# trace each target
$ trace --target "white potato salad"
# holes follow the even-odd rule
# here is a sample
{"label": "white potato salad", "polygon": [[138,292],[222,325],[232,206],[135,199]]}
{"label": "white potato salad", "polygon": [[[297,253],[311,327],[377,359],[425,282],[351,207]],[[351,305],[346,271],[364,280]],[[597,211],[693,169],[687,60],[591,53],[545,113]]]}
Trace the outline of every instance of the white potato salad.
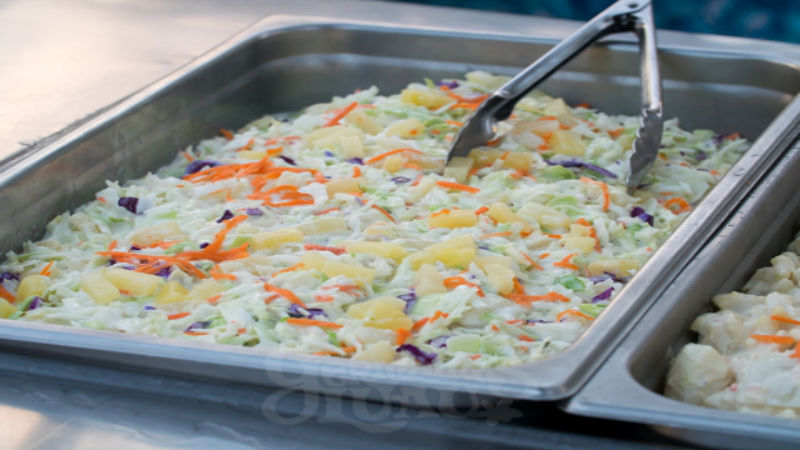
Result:
{"label": "white potato salad", "polygon": [[673,361],[667,378],[666,393],[669,397],[695,404],[729,410],[778,416],[797,419],[800,414],[800,348],[797,344],[800,333],[800,236],[799,234],[786,251],[771,260],[771,266],[757,270],[741,291],[717,295],[712,300],[718,310],[699,316],[690,327],[699,334],[698,342],[685,345]]}
{"label": "white potato salad", "polygon": [[510,119],[499,124],[498,137],[445,167],[447,150],[459,128],[486,96],[508,78],[474,71],[461,80],[413,83],[397,95],[381,96],[374,87],[311,106],[283,120],[268,116],[182,151],[171,164],[140,179],[122,184],[111,182],[88,204],[52,219],[43,240],[26,243],[20,253],[9,253],[2,267],[1,315],[9,319],[386,363],[461,368],[508,366],[540,359],[570,347],[686,215],[748,147],[738,135],[722,136],[708,130],[682,131],[675,120],[666,122],[659,158],[633,197],[625,192],[628,161],[640,118],[608,115],[586,105],[570,106],[537,90],[520,101]]}

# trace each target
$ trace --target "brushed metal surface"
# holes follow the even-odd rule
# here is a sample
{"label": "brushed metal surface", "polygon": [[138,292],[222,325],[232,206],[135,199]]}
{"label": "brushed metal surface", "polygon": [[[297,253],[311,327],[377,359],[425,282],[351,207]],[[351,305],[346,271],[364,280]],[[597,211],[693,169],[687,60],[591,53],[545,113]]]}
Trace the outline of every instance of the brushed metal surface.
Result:
{"label": "brushed metal surface", "polygon": [[[562,399],[574,393],[703,243],[717,225],[749,191],[783,149],[800,116],[800,101],[792,100],[800,87],[797,47],[762,45],[755,41],[744,50],[736,48],[742,40],[694,39],[692,46],[663,44],[661,60],[665,97],[670,99],[665,116],[678,115],[687,128],[704,127],[724,132],[740,131],[750,139],[760,136],[752,148],[685,221],[573,347],[544,361],[508,368],[485,370],[431,370],[427,368],[385,366],[216,345],[205,345],[33,323],[0,322],[0,345],[9,350],[67,356],[97,363],[138,367],[181,375],[281,387],[358,398],[448,409],[500,398],[535,400]],[[23,240],[39,237],[47,221],[61,210],[74,208],[92,197],[108,178],[127,181],[171,160],[179,149],[216,133],[217,128],[235,128],[267,112],[293,110],[373,83],[389,93],[425,76],[433,78],[456,76],[475,67],[513,75],[521,65],[550,48],[555,40],[501,33],[476,33],[451,26],[420,28],[394,26],[368,21],[334,21],[285,16],[262,21],[183,68],[139,92],[43,148],[0,167],[0,198],[11,220],[0,223],[0,250],[16,249]],[[613,113],[634,113],[639,110],[636,47],[627,40],[612,41],[584,53],[542,87],[572,103],[586,102]]]}
{"label": "brushed metal surface", "polygon": [[576,414],[650,424],[666,435],[700,445],[723,448],[797,448],[800,444],[800,427],[797,420],[717,410],[679,402],[660,395],[669,362],[686,343],[693,341],[688,327],[697,315],[712,309],[710,297],[740,288],[758,268],[768,266],[770,259],[784,251],[800,227],[800,176],[800,142],[796,142],[791,149],[729,220],[721,225],[715,236],[685,269],[586,385],[566,406],[566,410]]}

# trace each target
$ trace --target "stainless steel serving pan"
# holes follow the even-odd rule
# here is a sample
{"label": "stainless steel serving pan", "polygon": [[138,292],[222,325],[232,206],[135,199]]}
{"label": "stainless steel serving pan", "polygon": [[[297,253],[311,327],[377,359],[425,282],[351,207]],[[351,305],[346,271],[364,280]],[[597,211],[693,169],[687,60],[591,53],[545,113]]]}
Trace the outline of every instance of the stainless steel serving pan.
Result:
{"label": "stainless steel serving pan", "polygon": [[[669,282],[697,251],[719,222],[747,193],[786,146],[787,138],[800,116],[800,101],[794,99],[800,87],[800,54],[791,47],[750,41],[682,36],[674,46],[663,40],[661,57],[666,117],[679,116],[687,128],[711,128],[723,133],[740,132],[757,142],[618,296],[611,306],[571,348],[546,360],[511,368],[461,371],[379,365],[218,345],[211,345],[15,321],[0,321],[0,345],[8,349],[236,382],[287,387],[344,396],[444,408],[471,405],[487,397],[544,400],[565,398],[575,392]],[[8,219],[0,223],[0,247],[5,250],[18,248],[23,240],[39,238],[47,221],[59,212],[90,200],[106,179],[129,180],[170,161],[179,149],[215,134],[218,128],[235,128],[264,113],[293,110],[374,84],[386,92],[394,92],[416,79],[458,76],[475,68],[511,74],[556,43],[552,30],[529,36],[504,34],[499,24],[496,34],[478,34],[455,28],[414,28],[364,22],[340,22],[294,17],[276,17],[262,21],[192,63],[116,105],[80,127],[36,151],[16,157],[0,169],[0,198]],[[636,45],[619,39],[586,51],[542,87],[572,103],[586,102],[609,112],[636,114],[639,107]]]}
{"label": "stainless steel serving pan", "polygon": [[661,396],[668,363],[686,343],[693,340],[688,326],[699,314],[711,310],[710,298],[717,294],[739,289],[758,268],[768,266],[771,258],[783,252],[800,226],[800,142],[797,142],[769,175],[732,217],[718,231],[715,236],[677,278],[590,381],[566,406],[567,411],[578,414],[650,424],[664,434],[703,445],[725,448],[798,448],[800,444],[800,422],[795,420],[718,410],[683,403]]}

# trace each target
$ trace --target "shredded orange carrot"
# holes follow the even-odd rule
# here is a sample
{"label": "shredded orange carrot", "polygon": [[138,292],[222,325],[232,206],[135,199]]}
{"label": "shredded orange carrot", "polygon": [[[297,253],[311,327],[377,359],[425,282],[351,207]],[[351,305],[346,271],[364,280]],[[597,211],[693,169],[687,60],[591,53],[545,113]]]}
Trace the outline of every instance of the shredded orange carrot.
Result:
{"label": "shredded orange carrot", "polygon": [[46,276],[50,276],[51,274],[51,269],[54,263],[54,260],[50,260],[48,264],[40,271],[40,275]]}
{"label": "shredded orange carrot", "polygon": [[470,98],[466,98],[455,93],[451,91],[451,89],[447,86],[440,86],[441,90],[446,92],[448,96],[454,99],[458,102],[463,103],[479,103],[488,98],[489,94],[485,94]]}
{"label": "shredded orange carrot", "polygon": [[482,356],[482,354],[475,354],[468,357],[472,360],[476,360],[481,358]]}
{"label": "shredded orange carrot", "polygon": [[512,235],[512,231],[505,231],[501,232],[497,232],[485,234],[479,237],[479,239],[486,239],[494,237],[504,237]]}
{"label": "shredded orange carrot", "polygon": [[554,263],[553,262],[553,266],[565,268],[575,270],[579,270],[579,267],[573,263],[571,263],[571,259],[577,254],[573,253],[568,255],[561,260]]}
{"label": "shredded orange carrot", "polygon": [[210,297],[206,300],[207,302],[208,303],[213,304],[217,302],[222,296],[222,294],[217,294],[217,295]]}
{"label": "shredded orange carrot", "polygon": [[441,215],[449,214],[452,211],[449,209],[445,208],[431,213],[429,217],[434,218],[432,217],[437,217]]}
{"label": "shredded orange carrot", "polygon": [[437,185],[444,188],[463,191],[471,193],[475,193],[480,192],[480,189],[475,187],[459,183],[441,180],[436,182]]}
{"label": "shredded orange carrot", "polygon": [[475,109],[479,106],[477,103],[471,103],[457,102],[457,103],[450,104],[449,109],[454,109],[461,108],[474,110]]}
{"label": "shredded orange carrot", "polygon": [[[671,210],[670,211],[677,215],[682,213],[691,211],[692,207],[686,200],[680,197],[674,197],[667,200],[662,204],[667,208]],[[677,205],[677,209],[672,207]]]}
{"label": "shredded orange carrot", "polygon": [[546,252],[539,255],[540,260],[541,259],[544,259],[550,256],[550,253],[548,252]]}
{"label": "shredded orange carrot", "polygon": [[581,177],[580,181],[599,186],[601,188],[603,197],[603,211],[608,211],[610,204],[610,196],[608,186],[607,184],[601,181],[597,181],[586,177]]}
{"label": "shredded orange carrot", "polygon": [[268,292],[272,292],[281,296],[287,299],[292,303],[296,304],[301,307],[306,308],[306,306],[303,301],[292,292],[288,290],[272,285],[268,283],[264,283],[263,288]]}
{"label": "shredded orange carrot", "polygon": [[330,295],[316,294],[314,296],[314,301],[319,302],[332,302],[334,299],[334,297]]}
{"label": "shredded orange carrot", "polygon": [[16,297],[7,290],[0,283],[0,298],[2,298],[6,300],[10,303],[14,303],[16,299]]}
{"label": "shredded orange carrot", "polygon": [[742,136],[741,135],[739,132],[735,132],[725,137],[724,139],[729,140],[733,140],[738,139]]}
{"label": "shredded orange carrot", "polygon": [[412,332],[420,330],[425,324],[427,324],[430,319],[431,318],[425,317],[417,321],[412,325],[412,329],[411,330]]}
{"label": "shredded orange carrot", "polygon": [[290,318],[286,320],[286,322],[293,325],[308,326],[315,326],[336,329],[342,328],[343,325],[334,322],[322,321],[313,319],[303,318]]}
{"label": "shredded orange carrot", "polygon": [[517,338],[522,341],[529,342],[533,342],[536,341],[532,338],[526,335],[520,334]]}
{"label": "shredded orange carrot", "polygon": [[228,140],[230,141],[231,140],[234,138],[234,134],[230,131],[226,129],[221,129],[220,128],[219,133]]}
{"label": "shredded orange carrot", "polygon": [[621,127],[613,130],[609,130],[607,131],[608,135],[614,139],[618,139],[625,129]]}
{"label": "shredded orange carrot", "polygon": [[397,221],[388,211],[381,207],[375,204],[372,204],[371,207],[377,210],[387,217],[391,222],[396,223]]}
{"label": "shredded orange carrot", "polygon": [[559,322],[568,315],[571,315],[592,321],[595,318],[591,316],[577,310],[571,309],[560,312],[556,317],[555,322]]}
{"label": "shredded orange carrot", "polygon": [[191,162],[195,160],[195,159],[192,155],[185,151],[181,151],[180,153],[182,154],[187,161]]}
{"label": "shredded orange carrot", "polygon": [[500,332],[500,328],[497,325],[493,324],[492,324],[490,328],[494,331],[498,332],[499,330]]}
{"label": "shredded orange carrot", "polygon": [[716,176],[720,175],[720,172],[716,171],[718,170],[709,170],[709,173],[712,175]]}
{"label": "shredded orange carrot", "polygon": [[97,200],[102,203],[106,203],[107,201],[104,197],[100,196],[99,197],[98,195]]}
{"label": "shredded orange carrot", "polygon": [[405,343],[409,337],[413,336],[412,335],[411,331],[403,328],[398,328],[400,329],[395,330],[397,336],[396,337],[396,345],[401,345]]}
{"label": "shredded orange carrot", "polygon": [[210,275],[216,280],[228,279],[229,280],[236,280],[237,278],[234,274],[225,273],[220,269],[219,265],[215,265],[209,272],[209,276]]}
{"label": "shredded orange carrot", "polygon": [[107,251],[113,251],[117,246],[117,242],[116,240],[112,240],[109,244],[107,248]]}
{"label": "shredded orange carrot", "polygon": [[304,244],[304,249],[308,251],[327,251],[335,254],[340,255],[346,252],[346,249],[343,247],[335,247],[313,244]]}
{"label": "shredded orange carrot", "polygon": [[438,320],[440,318],[445,318],[449,317],[449,314],[441,311],[442,310],[437,310],[431,318],[430,320],[431,322],[434,321]]}
{"label": "shredded orange carrot", "polygon": [[543,235],[552,239],[561,239],[562,237],[562,235],[560,234],[550,234],[546,233]]}
{"label": "shredded orange carrot", "polygon": [[770,318],[772,320],[795,325],[800,325],[800,321],[793,319],[789,317],[778,315],[771,315]]}
{"label": "shredded orange carrot", "polygon": [[424,174],[420,173],[411,184],[410,186],[416,186],[420,183],[424,176]]}
{"label": "shredded orange carrot", "polygon": [[276,294],[272,294],[264,299],[264,303],[267,304],[268,304],[275,300],[276,299],[281,297],[280,295]]}
{"label": "shredded orange carrot", "polygon": [[352,178],[357,178],[361,176],[361,170],[359,166],[358,165],[354,165],[353,168]]}
{"label": "shredded orange carrot", "polygon": [[479,297],[486,297],[479,285],[472,283],[468,281],[462,277],[458,276],[453,276],[443,279],[444,286],[449,289],[453,289],[458,286],[463,285],[471,287],[476,289]]}
{"label": "shredded orange carrot", "polygon": [[292,266],[283,269],[274,273],[273,277],[283,273],[285,273],[300,269],[306,266],[301,262]]}
{"label": "shredded orange carrot", "polygon": [[190,315],[190,312],[180,312],[182,313],[177,313],[168,315],[167,318],[169,320],[174,320],[186,317]]}
{"label": "shredded orange carrot", "polygon": [[313,213],[315,215],[323,215],[331,212],[340,210],[340,208],[338,207],[334,207]]}
{"label": "shredded orange carrot", "polygon": [[237,335],[240,335],[246,333],[247,329],[245,328],[239,328],[237,331]]}
{"label": "shredded orange carrot", "polygon": [[370,158],[364,161],[365,164],[370,164],[377,161],[381,160],[389,156],[400,153],[406,152],[415,153],[413,154],[425,155],[422,151],[415,149],[407,147],[402,147],[404,148],[399,148],[388,151]]}
{"label": "shredded orange carrot", "polygon": [[324,127],[327,127],[337,125],[341,119],[342,119],[354,109],[358,106],[358,102],[353,102],[341,109],[336,111],[336,113],[325,123]]}
{"label": "shredded orange carrot", "polygon": [[196,331],[184,331],[184,334],[192,336],[202,336],[210,334],[208,332]]}
{"label": "shredded orange carrot", "polygon": [[422,169],[422,167],[417,164],[411,163],[412,162],[407,162],[402,165],[406,168],[408,168],[414,170],[421,171]]}
{"label": "shredded orange carrot", "polygon": [[494,146],[502,142],[503,138],[501,137],[497,137],[497,138],[487,141],[485,145],[488,146]]}
{"label": "shredded orange carrot", "polygon": [[445,120],[445,121],[447,124],[459,127],[463,126],[463,122],[446,119]]}
{"label": "shredded orange carrot", "polygon": [[794,338],[787,336],[774,335],[758,334],[751,334],[750,338],[762,343],[771,343],[781,345],[791,345],[795,342]]}
{"label": "shredded orange carrot", "polygon": [[526,321],[522,320],[523,319],[512,319],[510,320],[506,320],[506,323],[512,325],[520,324]]}
{"label": "shredded orange carrot", "polygon": [[522,253],[523,256],[529,264],[530,265],[534,268],[538,270],[543,270],[543,267],[541,266],[537,263],[528,255],[524,253]]}
{"label": "shredded orange carrot", "polygon": [[549,293],[542,295],[511,294],[506,297],[520,304],[524,305],[528,305],[533,302],[538,301],[543,301],[554,302],[558,301],[563,302],[568,302],[571,300],[569,298],[561,294],[554,292],[549,292]]}
{"label": "shredded orange carrot", "polygon": [[255,142],[255,138],[251,138],[245,145],[236,149],[237,153],[239,151],[246,151],[251,149]]}
{"label": "shredded orange carrot", "polygon": [[486,206],[483,206],[475,210],[475,214],[478,215],[483,214],[483,213],[488,211],[490,209]]}

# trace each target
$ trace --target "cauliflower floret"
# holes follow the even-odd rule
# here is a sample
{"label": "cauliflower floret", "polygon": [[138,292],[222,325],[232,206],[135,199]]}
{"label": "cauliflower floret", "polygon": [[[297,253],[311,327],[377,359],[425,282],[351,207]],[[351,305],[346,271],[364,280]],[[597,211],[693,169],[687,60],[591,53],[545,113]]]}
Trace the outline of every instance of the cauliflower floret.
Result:
{"label": "cauliflower floret", "polygon": [[695,404],[703,404],[705,399],[709,396],[724,389],[735,379],[729,361],[713,348],[707,345],[696,344],[690,343],[683,348],[673,361],[667,377],[665,393],[668,397],[678,400]]}

